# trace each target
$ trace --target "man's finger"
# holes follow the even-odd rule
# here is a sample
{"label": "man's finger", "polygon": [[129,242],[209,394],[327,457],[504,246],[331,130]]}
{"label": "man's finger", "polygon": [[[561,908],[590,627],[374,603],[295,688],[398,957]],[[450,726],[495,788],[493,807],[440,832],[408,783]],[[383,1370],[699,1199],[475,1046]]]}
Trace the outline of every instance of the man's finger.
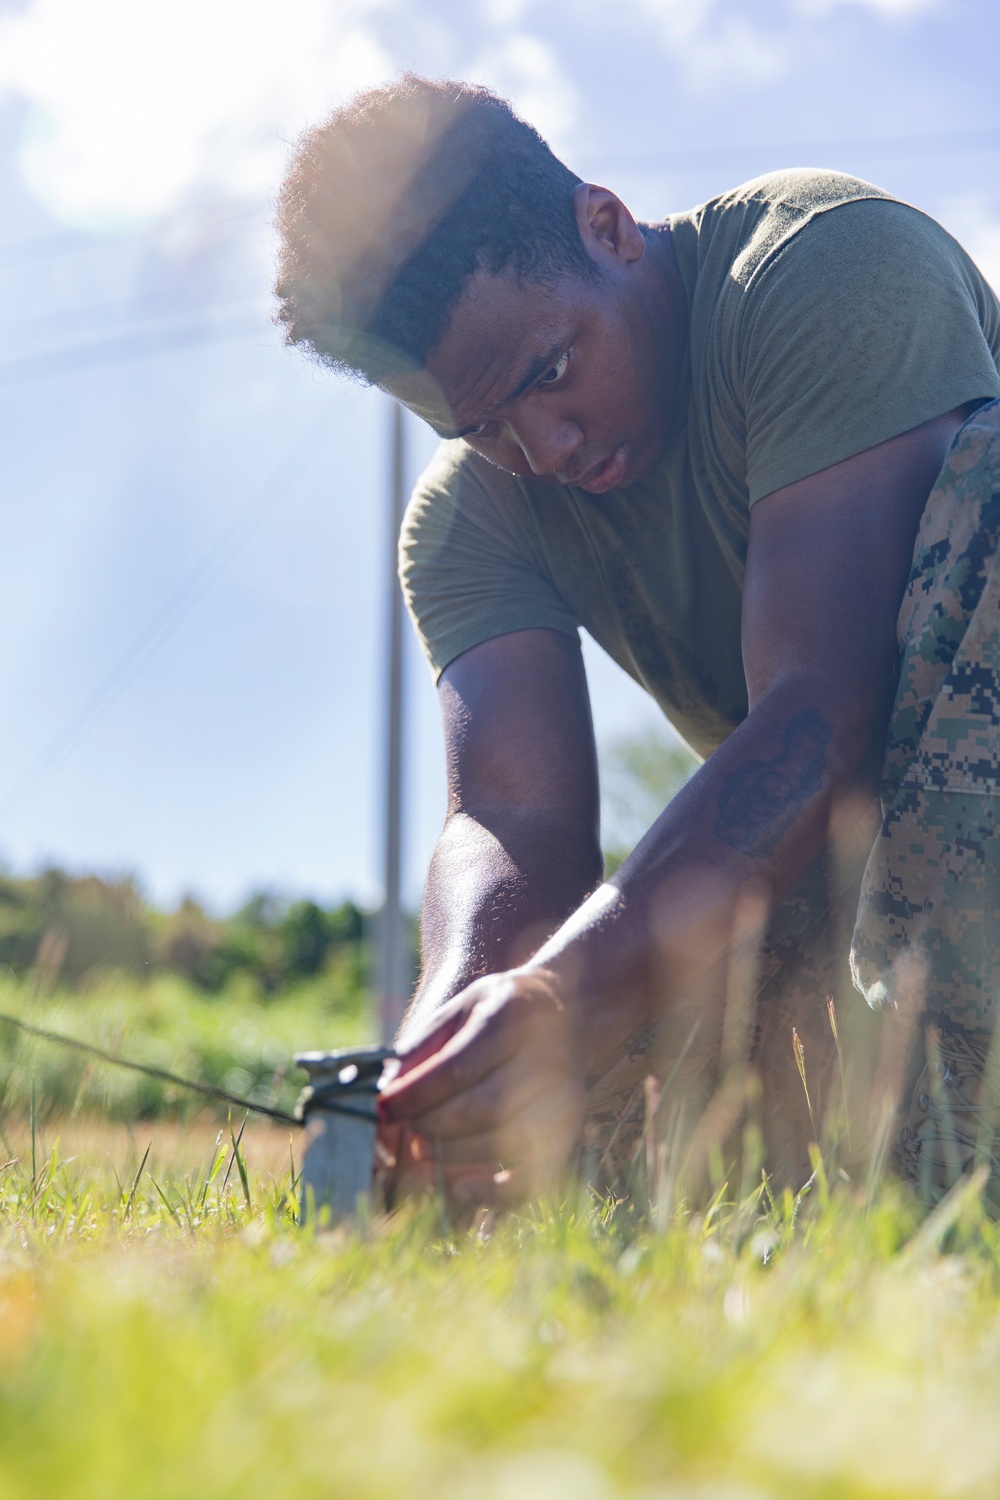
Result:
{"label": "man's finger", "polygon": [[439,1051],[461,1028],[467,1017],[467,1010],[459,1008],[451,1008],[439,1017],[428,1031],[420,1035],[411,1043],[403,1043],[398,1046],[392,1067],[386,1066],[391,1081],[408,1073]]}
{"label": "man's finger", "polygon": [[532,1071],[526,1077],[519,1059],[515,1058],[493,1070],[482,1079],[427,1112],[412,1117],[410,1123],[425,1139],[448,1141],[460,1138],[496,1135],[515,1126],[517,1121],[531,1114],[535,1102],[542,1093],[554,1099],[565,1085],[565,1071],[555,1059],[544,1071]]}
{"label": "man's finger", "polygon": [[438,1051],[389,1083],[379,1095],[379,1115],[385,1122],[410,1121],[429,1112],[452,1097],[465,1091],[514,1056],[523,1042],[525,1028],[518,1018],[473,1010],[460,1030],[451,1036]]}

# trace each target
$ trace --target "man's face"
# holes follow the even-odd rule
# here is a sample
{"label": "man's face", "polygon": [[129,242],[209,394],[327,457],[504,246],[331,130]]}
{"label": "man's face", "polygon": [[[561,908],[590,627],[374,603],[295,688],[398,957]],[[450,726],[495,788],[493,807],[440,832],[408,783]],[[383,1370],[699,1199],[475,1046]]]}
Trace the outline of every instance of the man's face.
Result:
{"label": "man's face", "polygon": [[552,285],[522,284],[507,274],[476,273],[460,298],[445,335],[428,362],[425,376],[394,386],[395,393],[444,436],[460,436],[486,459],[515,474],[549,479],[600,494],[645,476],[661,458],[674,422],[675,386],[683,344],[683,315],[678,316],[677,290],[668,277],[673,261],[668,246],[660,244],[658,263],[641,254],[629,259],[597,249],[598,275],[590,279],[567,274]]}

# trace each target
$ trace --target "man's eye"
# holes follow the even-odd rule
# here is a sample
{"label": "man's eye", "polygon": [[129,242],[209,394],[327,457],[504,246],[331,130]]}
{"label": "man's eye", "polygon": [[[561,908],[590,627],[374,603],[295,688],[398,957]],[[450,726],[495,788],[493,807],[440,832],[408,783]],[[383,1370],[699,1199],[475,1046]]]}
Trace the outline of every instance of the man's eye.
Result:
{"label": "man's eye", "polygon": [[544,386],[551,386],[559,382],[566,372],[570,358],[571,351],[565,351],[559,359],[539,380],[538,384]]}

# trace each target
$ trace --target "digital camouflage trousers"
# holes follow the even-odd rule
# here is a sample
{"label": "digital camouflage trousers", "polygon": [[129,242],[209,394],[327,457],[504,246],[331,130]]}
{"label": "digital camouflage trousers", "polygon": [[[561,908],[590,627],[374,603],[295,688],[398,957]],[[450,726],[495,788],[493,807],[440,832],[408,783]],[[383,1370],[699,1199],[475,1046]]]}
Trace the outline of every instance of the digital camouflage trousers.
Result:
{"label": "digital camouflage trousers", "polygon": [[890,1002],[900,961],[919,964],[928,1012],[948,1026],[992,1031],[1000,979],[1000,849],[997,838],[1000,803],[1000,402],[992,402],[967,421],[954,443],[925,509],[898,624],[901,665],[880,788],[884,819],[865,872],[852,951],[854,981],[874,1007]]}
{"label": "digital camouflage trousers", "polygon": [[[900,672],[880,784],[881,822],[858,820],[831,849],[772,914],[756,951],[749,997],[746,1053],[759,1077],[761,1118],[770,1160],[780,1176],[796,1177],[837,1071],[829,1007],[863,1047],[879,1045],[858,990],[874,1012],[894,1010],[905,998],[920,1037],[932,1026],[934,1087],[921,1073],[895,1156],[905,1176],[926,1178],[930,1159],[967,1169],[974,1154],[970,1135],[942,1144],[942,1083],[957,1080],[944,1134],[954,1138],[954,1108],[976,1114],[979,1091],[966,1054],[986,1058],[1000,989],[1000,600],[1000,400],[979,408],[958,433],[926,504],[898,621]],[[583,1151],[608,1179],[620,1177],[650,1134],[650,1100],[678,1096],[691,1116],[720,1109],[720,1073],[675,1025],[668,1036],[662,1023],[634,1036],[611,1071],[590,1083]],[[928,1053],[918,1046],[909,1070],[911,1079]],[[957,1048],[965,1061],[949,1073],[947,1058]],[[922,1165],[913,1153],[920,1139],[925,1142]]]}

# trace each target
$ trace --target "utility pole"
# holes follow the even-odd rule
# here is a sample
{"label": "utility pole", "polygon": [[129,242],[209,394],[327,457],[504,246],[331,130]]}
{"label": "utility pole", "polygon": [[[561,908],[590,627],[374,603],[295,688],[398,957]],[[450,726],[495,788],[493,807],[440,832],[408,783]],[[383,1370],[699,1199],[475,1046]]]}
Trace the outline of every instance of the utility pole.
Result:
{"label": "utility pole", "polygon": [[404,606],[397,573],[397,548],[405,501],[405,469],[404,412],[399,403],[393,402],[391,413],[390,496],[386,570],[387,612],[385,730],[384,835],[384,904],[381,915],[378,972],[381,1040],[389,1045],[400,1022],[408,1000],[409,978],[408,948],[401,896],[401,864],[403,791],[404,644]]}

